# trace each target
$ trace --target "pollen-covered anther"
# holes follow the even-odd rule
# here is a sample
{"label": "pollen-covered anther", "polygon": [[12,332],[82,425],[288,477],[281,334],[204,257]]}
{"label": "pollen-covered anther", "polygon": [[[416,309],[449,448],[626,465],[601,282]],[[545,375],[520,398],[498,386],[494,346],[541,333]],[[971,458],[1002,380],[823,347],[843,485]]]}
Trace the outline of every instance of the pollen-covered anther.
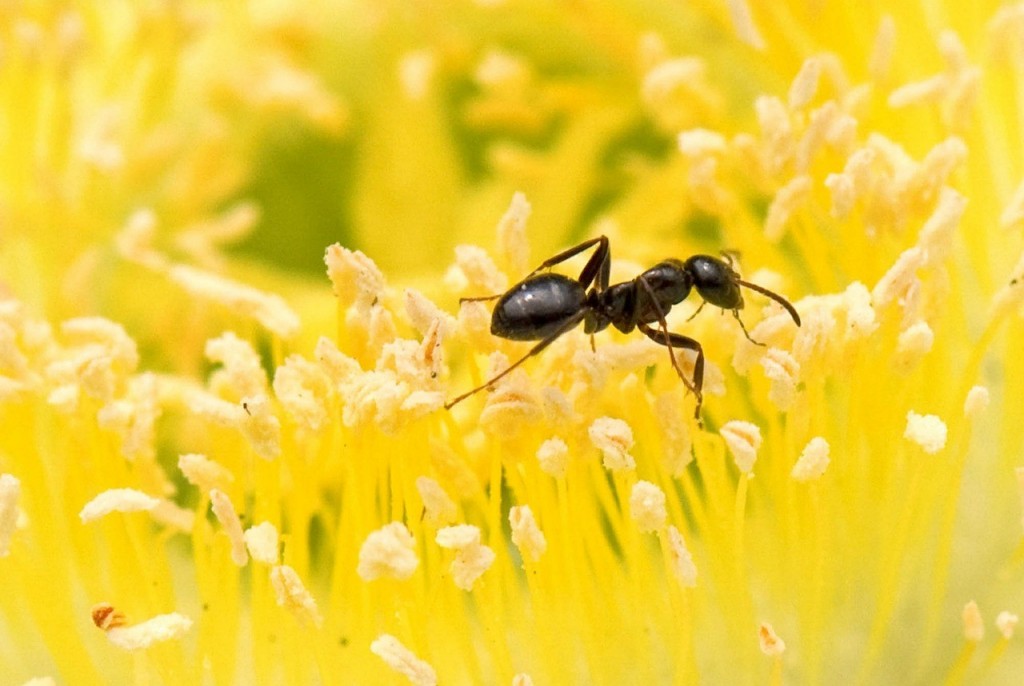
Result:
{"label": "pollen-covered anther", "polygon": [[785,231],[786,224],[790,223],[790,219],[806,204],[811,195],[812,180],[810,176],[799,176],[780,188],[768,209],[768,215],[765,221],[765,239],[774,242],[780,240]]}
{"label": "pollen-covered anther", "polygon": [[127,651],[134,651],[148,648],[154,644],[180,638],[189,631],[192,625],[192,619],[178,613],[161,614],[131,626],[126,625],[124,616],[107,604],[99,604],[92,609],[93,622],[100,628],[104,630],[109,641],[117,647]]}
{"label": "pollen-covered anther", "polygon": [[1000,224],[1002,228],[1009,229],[1020,226],[1024,221],[1024,180],[1017,187],[1006,206],[1003,209],[1000,215]]}
{"label": "pollen-covered anther", "polygon": [[775,406],[784,411],[789,410],[795,401],[800,374],[800,364],[790,352],[779,348],[772,347],[768,349],[761,359],[761,364],[764,369],[766,377],[772,382],[769,392],[769,399]]}
{"label": "pollen-covered anther", "polygon": [[95,626],[105,631],[112,628],[121,627],[126,624],[126,618],[124,614],[116,609],[109,603],[98,603],[91,608],[91,617]]}
{"label": "pollen-covered anther", "polygon": [[512,682],[512,686],[534,686],[534,680],[529,675],[524,673],[514,675]]}
{"label": "pollen-covered anther", "polygon": [[817,91],[821,70],[821,60],[817,57],[810,57],[805,60],[790,87],[788,95],[788,102],[790,109],[795,110],[801,109],[810,103]]}
{"label": "pollen-covered anther", "polygon": [[755,109],[762,134],[764,148],[762,153],[769,173],[778,174],[794,156],[796,147],[790,113],[787,107],[777,96],[760,96],[755,101]]}
{"label": "pollen-covered anther", "polygon": [[473,296],[491,295],[503,293],[507,290],[508,282],[506,277],[498,268],[488,253],[481,247],[469,245],[460,245],[455,248],[456,263],[449,270],[444,277],[445,283],[456,292],[465,292]]}
{"label": "pollen-covered anther", "polygon": [[265,395],[261,395],[243,398],[241,403],[246,415],[242,423],[242,431],[248,439],[257,455],[265,459],[274,459],[281,453],[281,426],[280,421],[273,411],[270,399]]}
{"label": "pollen-covered anther", "polygon": [[821,437],[814,437],[808,442],[791,471],[791,477],[798,482],[809,482],[819,479],[825,472],[830,462],[830,447],[827,441]]}
{"label": "pollen-covered anther", "polygon": [[247,549],[252,558],[261,564],[272,565],[278,563],[279,553],[279,535],[275,526],[269,522],[262,522],[246,530],[243,535]]}
{"label": "pollen-covered anther", "polygon": [[328,276],[332,284],[334,293],[342,307],[352,306],[360,312],[367,312],[372,305],[384,297],[386,282],[383,274],[374,262],[362,252],[349,250],[336,243],[328,247],[324,257]]}
{"label": "pollen-covered anther", "polygon": [[567,470],[569,457],[568,445],[561,439],[556,437],[544,441],[539,447],[536,454],[541,470],[550,476],[557,478],[564,477]]}
{"label": "pollen-covered anther", "polygon": [[895,357],[891,365],[900,373],[907,373],[930,351],[934,342],[934,333],[926,321],[918,321],[901,332],[898,338]]}
{"label": "pollen-covered anther", "polygon": [[719,432],[733,456],[735,462],[740,471],[745,474],[749,474],[752,470],[757,457],[757,452],[762,442],[762,437],[759,427],[749,422],[737,420],[731,420],[722,426]]}
{"label": "pollen-covered anther", "polygon": [[0,558],[5,557],[9,554],[11,541],[18,524],[19,514],[18,502],[20,495],[20,481],[11,474],[0,474]]}
{"label": "pollen-covered anther", "polygon": [[211,489],[209,495],[211,502],[211,509],[231,543],[231,559],[237,566],[244,566],[248,561],[248,555],[240,519],[229,497],[223,492],[217,489]]}
{"label": "pollen-covered anther", "polygon": [[1011,639],[1014,633],[1016,627],[1019,622],[1019,616],[1004,610],[997,615],[995,622],[997,628],[1005,640]]}
{"label": "pollen-covered anther", "polygon": [[948,75],[939,74],[934,76],[905,84],[892,91],[887,99],[888,105],[892,108],[897,109],[915,105],[937,102],[941,100],[949,85]]}
{"label": "pollen-covered anther", "polygon": [[672,569],[681,585],[686,588],[694,588],[697,583],[697,569],[691,554],[686,545],[684,538],[679,530],[674,525],[670,525],[667,530],[667,543]]}
{"label": "pollen-covered anther", "polygon": [[287,565],[275,565],[270,572],[270,581],[275,593],[277,604],[290,612],[298,618],[301,623],[308,623],[320,628],[322,622],[322,618],[315,600],[305,586],[297,572],[291,567]]}
{"label": "pollen-covered anther", "polygon": [[140,491],[128,488],[106,490],[97,495],[84,506],[78,515],[82,523],[88,523],[114,512],[119,512],[123,513],[153,510],[159,504],[159,500]]}
{"label": "pollen-covered anther", "polygon": [[[940,188],[937,206],[928,218],[919,233],[918,244],[926,251],[929,262],[933,263],[945,259],[949,254],[954,244],[954,234],[959,225],[967,204],[967,198],[953,189],[944,186]],[[933,183],[937,185],[943,182],[955,165],[959,164],[962,158],[955,157],[955,153],[949,153],[954,159],[946,163],[941,170],[933,173],[938,177]],[[950,139],[946,144],[959,151],[965,147],[961,139]]]}
{"label": "pollen-covered anther", "polygon": [[526,223],[531,213],[532,207],[522,192],[515,192],[513,196],[509,207],[499,221],[497,229],[497,242],[499,253],[506,268],[512,273],[524,273],[528,269],[529,251],[529,244],[526,234]]}
{"label": "pollen-covered anther", "polygon": [[650,482],[642,480],[633,485],[630,498],[630,509],[631,515],[641,532],[648,533],[654,533],[660,531],[665,525],[667,521],[666,497],[663,491],[656,485]]}
{"label": "pollen-covered anther", "polygon": [[915,246],[904,251],[897,259],[894,265],[883,275],[872,291],[872,301],[877,308],[881,308],[893,302],[904,303],[910,290],[919,282],[916,272],[925,265],[926,256],[920,247]]}
{"label": "pollen-covered anther", "polygon": [[416,570],[419,561],[415,550],[416,544],[412,533],[401,522],[392,522],[369,534],[360,549],[357,573],[365,581],[371,581],[383,577],[387,577],[403,580],[410,578]]}
{"label": "pollen-covered anther", "polygon": [[476,581],[494,562],[496,556],[491,548],[481,543],[481,533],[478,527],[471,525],[455,525],[438,530],[435,541],[443,548],[456,550],[456,554],[450,568],[455,585],[462,590],[471,591]]}
{"label": "pollen-covered anther", "polygon": [[436,686],[437,682],[436,672],[430,664],[420,659],[394,636],[387,634],[382,634],[371,643],[370,650],[377,655],[394,671],[405,676],[414,686]]}
{"label": "pollen-covered anther", "polygon": [[963,609],[962,616],[964,636],[965,640],[976,643],[981,641],[984,636],[984,622],[981,615],[980,610],[976,602],[972,600],[967,603]]}
{"label": "pollen-covered anther", "polygon": [[990,394],[986,386],[975,385],[969,390],[964,403],[964,416],[970,419],[974,419],[981,415],[988,407],[990,400]]}
{"label": "pollen-covered anther", "polygon": [[180,455],[178,461],[178,467],[188,482],[205,492],[215,488],[223,490],[234,481],[234,475],[225,467],[203,455],[190,453]]}
{"label": "pollen-covered anther", "polygon": [[896,38],[896,23],[890,15],[884,15],[881,19],[870,53],[868,66],[872,79],[877,82],[885,81],[889,73],[895,48]]}
{"label": "pollen-covered anther", "polygon": [[758,634],[760,650],[769,657],[778,657],[784,652],[786,647],[785,643],[775,632],[772,626],[766,622],[762,622],[759,627]]}
{"label": "pollen-covered anther", "polygon": [[410,322],[420,335],[426,338],[431,331],[436,329],[436,336],[439,341],[448,337],[456,328],[456,318],[444,311],[418,290],[409,288],[405,290],[405,310]]}
{"label": "pollen-covered anther", "polygon": [[412,101],[422,100],[429,92],[436,69],[436,57],[432,50],[423,49],[410,52],[400,57],[398,64],[399,80],[402,86],[403,93]]}
{"label": "pollen-covered anther", "polygon": [[211,375],[209,386],[212,392],[219,394],[229,394],[235,397],[249,396],[264,393],[267,388],[267,377],[259,355],[250,343],[240,338],[232,332],[227,332],[206,342],[204,354],[210,362],[217,363],[223,366]]}
{"label": "pollen-covered anther", "polygon": [[423,503],[424,511],[424,520],[432,526],[439,527],[445,526],[456,520],[458,513],[458,506],[449,496],[438,482],[428,477],[422,476],[416,479],[415,485]]}
{"label": "pollen-covered anther", "polygon": [[904,437],[921,447],[927,454],[935,454],[944,448],[947,440],[947,426],[937,415],[921,415],[909,410],[907,414],[907,422]]}
{"label": "pollen-covered anther", "polygon": [[679,133],[677,140],[677,144],[680,151],[684,156],[695,162],[710,156],[717,156],[725,154],[728,149],[728,143],[725,137],[719,132],[701,128],[696,128]]}
{"label": "pollen-covered anther", "polygon": [[158,224],[157,214],[149,207],[136,210],[130,215],[122,228],[115,236],[114,240],[116,248],[122,258],[156,271],[164,271],[168,265],[168,258],[153,247],[155,241]]}
{"label": "pollen-covered anther", "polygon": [[694,57],[681,57],[666,60],[656,65],[645,74],[641,86],[641,96],[645,103],[656,108],[665,106],[679,95],[697,91],[704,87],[703,83],[706,67],[702,59]]}
{"label": "pollen-covered anther", "polygon": [[528,505],[510,507],[509,518],[512,541],[518,548],[523,559],[533,562],[537,562],[546,550],[547,546],[546,538],[538,526],[531,509]]}
{"label": "pollen-covered anther", "polygon": [[264,292],[250,286],[216,274],[185,265],[175,265],[169,269],[168,274],[171,280],[183,287],[186,291],[195,297],[217,303],[236,314],[249,317],[255,320],[270,332],[283,339],[289,339],[298,331],[300,324],[299,317],[281,296]]}
{"label": "pollen-covered anther", "polygon": [[634,441],[632,429],[624,420],[610,417],[602,417],[595,420],[588,429],[588,434],[593,445],[603,453],[603,464],[605,468],[614,471],[631,470],[635,468],[635,461],[628,451],[634,446]]}
{"label": "pollen-covered anther", "polygon": [[319,365],[298,355],[290,355],[283,364],[276,369],[273,382],[274,393],[292,420],[311,431],[317,432],[328,423],[330,416],[328,409],[331,397],[331,380]]}

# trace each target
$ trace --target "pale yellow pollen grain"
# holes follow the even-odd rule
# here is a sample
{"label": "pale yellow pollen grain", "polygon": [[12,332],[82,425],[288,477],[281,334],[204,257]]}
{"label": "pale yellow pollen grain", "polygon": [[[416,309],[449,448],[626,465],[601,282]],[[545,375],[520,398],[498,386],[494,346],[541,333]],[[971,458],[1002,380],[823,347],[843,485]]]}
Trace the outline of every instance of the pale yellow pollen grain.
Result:
{"label": "pale yellow pollen grain", "polygon": [[981,415],[988,407],[990,400],[990,395],[986,386],[976,385],[969,390],[964,403],[964,416],[970,419],[974,419]]}
{"label": "pale yellow pollen grain", "polygon": [[661,530],[667,522],[666,495],[656,484],[642,480],[633,485],[630,498],[630,512],[640,531],[644,533],[654,533]]}
{"label": "pale yellow pollen grain", "polygon": [[103,491],[87,503],[80,511],[79,516],[82,523],[88,523],[115,512],[125,513],[152,510],[159,504],[159,500],[140,491],[128,488],[120,488]]}
{"label": "pale yellow pollen grain", "polygon": [[250,343],[240,338],[232,332],[226,332],[220,336],[206,341],[204,353],[209,362],[218,363],[222,366],[214,371],[209,384],[212,392],[223,393],[229,392],[236,397],[256,395],[265,392],[267,387],[267,377],[259,355]]}
{"label": "pale yellow pollen grain", "polygon": [[775,632],[770,623],[762,622],[759,627],[758,634],[760,650],[769,657],[779,656],[784,652],[786,647],[785,643]]}
{"label": "pale yellow pollen grain", "polygon": [[529,244],[526,232],[526,224],[532,211],[532,207],[522,192],[516,192],[513,196],[509,207],[499,221],[497,229],[497,240],[498,252],[510,273],[525,273],[528,268],[529,254]]}
{"label": "pale yellow pollen grain", "polygon": [[300,325],[300,319],[283,298],[275,294],[266,293],[250,286],[222,276],[186,265],[174,265],[168,271],[168,275],[172,281],[183,287],[186,291],[197,298],[219,304],[237,314],[249,317],[255,320],[270,332],[283,339],[289,339],[297,333]]}
{"label": "pale yellow pollen grain", "polygon": [[269,522],[264,521],[246,530],[243,535],[247,549],[252,558],[261,564],[272,565],[277,564],[279,557],[279,535],[275,526]]}
{"label": "pale yellow pollen grain", "polygon": [[802,109],[813,99],[817,91],[821,72],[821,64],[818,57],[810,57],[805,60],[789,88],[788,99],[789,107],[794,110]]}
{"label": "pale yellow pollen grain", "polygon": [[0,474],[0,559],[9,555],[11,541],[16,530],[19,516],[18,502],[21,489],[19,479],[10,474]]}
{"label": "pale yellow pollen grain", "polygon": [[568,468],[569,454],[568,447],[562,439],[556,437],[545,440],[539,447],[536,454],[541,470],[552,477],[559,478],[564,477]]}
{"label": "pale yellow pollen grain", "polygon": [[830,445],[823,437],[814,437],[805,446],[791,472],[791,477],[798,482],[807,482],[819,479],[825,472],[830,462]]}
{"label": "pale yellow pollen grain", "polygon": [[399,78],[403,92],[407,98],[413,101],[420,101],[429,93],[436,69],[436,58],[432,51],[424,49],[411,52],[400,57],[398,64]]}
{"label": "pale yellow pollen grain", "polygon": [[603,453],[603,466],[612,471],[623,471],[635,469],[635,461],[628,451],[634,444],[633,432],[629,425],[622,419],[607,417],[600,417],[593,422],[588,429],[588,434],[593,445]]}
{"label": "pale yellow pollen grain", "polygon": [[1024,529],[1024,467],[1016,467],[1014,471],[1017,482],[1019,496],[1022,512],[1021,524]]}
{"label": "pale yellow pollen grain", "polygon": [[964,606],[962,614],[963,627],[964,636],[965,640],[972,642],[980,642],[984,636],[984,622],[981,615],[980,610],[976,602],[971,600]]}
{"label": "pale yellow pollen grain", "polygon": [[995,622],[997,628],[1000,632],[1004,639],[1009,640],[1013,635],[1016,627],[1019,622],[1019,616],[1004,610],[997,615]]}
{"label": "pale yellow pollen grain", "polygon": [[749,422],[738,420],[731,420],[723,425],[719,432],[733,456],[735,462],[740,471],[745,474],[749,474],[752,470],[757,457],[757,452],[762,442],[761,432],[759,427]]}
{"label": "pale yellow pollen grain", "polygon": [[761,360],[761,364],[765,371],[765,375],[771,382],[768,399],[779,409],[785,411],[790,409],[795,401],[800,375],[800,364],[790,352],[779,348],[772,347],[767,350]]}
{"label": "pale yellow pollen grain", "polygon": [[229,497],[223,492],[217,489],[211,489],[209,495],[211,502],[211,509],[231,543],[231,559],[237,566],[244,566],[248,561],[248,556],[241,524],[239,517]]}
{"label": "pale yellow pollen grain", "polygon": [[420,659],[394,636],[387,634],[382,634],[371,643],[370,650],[377,655],[394,671],[405,676],[414,686],[436,686],[437,682],[436,672],[430,664]]}
{"label": "pale yellow pollen grain", "polygon": [[937,415],[922,415],[910,410],[907,414],[907,422],[904,437],[921,447],[927,454],[935,454],[945,447],[947,436],[947,426]]}
{"label": "pale yellow pollen grain", "polygon": [[226,468],[210,458],[200,454],[189,453],[180,455],[178,461],[178,467],[188,482],[197,487],[202,491],[207,492],[215,488],[222,490],[234,481],[234,475]]}
{"label": "pale yellow pollen grain", "polygon": [[891,364],[893,368],[901,373],[907,373],[931,350],[934,342],[934,333],[926,321],[919,321],[900,332],[897,343],[896,354]]}
{"label": "pale yellow pollen grain", "polygon": [[674,525],[669,525],[668,530],[668,547],[673,571],[682,586],[686,588],[692,588],[696,586],[698,572],[691,554],[686,545],[684,537]]}
{"label": "pale yellow pollen grain", "polygon": [[131,626],[113,627],[106,631],[107,638],[114,645],[126,651],[133,651],[147,648],[157,643],[178,639],[185,635],[190,630],[193,620],[179,613],[170,613],[156,616],[143,622]]}
{"label": "pale yellow pollen grain", "polygon": [[270,572],[271,584],[274,590],[278,606],[283,607],[297,617],[301,623],[310,623],[318,628],[322,623],[322,618],[315,600],[305,586],[297,572],[291,567],[287,565],[275,565]]}
{"label": "pale yellow pollen grain", "polygon": [[424,511],[423,519],[430,525],[436,527],[444,527],[455,521],[458,515],[458,508],[456,504],[437,481],[428,477],[421,476],[416,479],[415,485],[423,503]]}
{"label": "pale yellow pollen grain", "polygon": [[382,272],[372,260],[360,251],[354,251],[344,248],[338,244],[330,245],[325,254],[325,262],[329,279],[332,284],[334,294],[342,304],[352,304],[359,312],[365,312],[385,295],[386,282]]}
{"label": "pale yellow pollen grain", "polygon": [[449,269],[444,278],[446,285],[457,293],[467,293],[473,296],[493,295],[504,293],[508,286],[508,279],[498,268],[488,253],[481,247],[469,245],[460,245],[455,247],[455,264]]}
{"label": "pale yellow pollen grain", "polygon": [[769,208],[765,222],[764,235],[770,241],[778,241],[783,237],[785,230],[793,215],[806,203],[810,196],[813,182],[810,176],[802,175],[791,180],[777,192]]}
{"label": "pale yellow pollen grain", "polygon": [[242,398],[242,405],[245,415],[241,424],[242,431],[248,439],[257,455],[268,460],[278,457],[281,452],[281,424],[279,418],[274,414],[272,405],[268,396],[262,394],[255,396]]}
{"label": "pale yellow pollen grain", "polygon": [[509,521],[511,529],[511,537],[513,544],[517,546],[523,559],[533,562],[537,562],[547,549],[547,542],[543,533],[540,529],[529,505],[511,506],[509,514]]}
{"label": "pale yellow pollen grain", "polygon": [[400,522],[392,522],[369,534],[360,549],[357,573],[365,581],[371,581],[383,577],[387,577],[403,580],[410,578],[417,568],[419,561],[415,551],[416,544],[412,533]]}

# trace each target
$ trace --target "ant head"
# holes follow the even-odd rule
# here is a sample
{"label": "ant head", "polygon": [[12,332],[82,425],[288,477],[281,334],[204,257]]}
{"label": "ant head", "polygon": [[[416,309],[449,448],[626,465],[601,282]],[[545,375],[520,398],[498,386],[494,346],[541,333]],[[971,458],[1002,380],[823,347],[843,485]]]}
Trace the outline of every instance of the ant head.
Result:
{"label": "ant head", "polygon": [[684,265],[684,269],[691,277],[694,287],[705,301],[722,309],[732,310],[741,309],[744,305],[740,287],[739,275],[734,271],[728,263],[720,259],[706,255],[698,255],[688,258]]}

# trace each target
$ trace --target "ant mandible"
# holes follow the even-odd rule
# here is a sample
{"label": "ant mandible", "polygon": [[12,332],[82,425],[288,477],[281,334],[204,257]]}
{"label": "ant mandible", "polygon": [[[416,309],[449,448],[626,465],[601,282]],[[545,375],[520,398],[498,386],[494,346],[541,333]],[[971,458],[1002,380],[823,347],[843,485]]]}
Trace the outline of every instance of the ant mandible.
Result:
{"label": "ant mandible", "polygon": [[[696,396],[695,419],[700,420],[704,366],[704,354],[701,344],[693,338],[668,331],[665,315],[695,288],[703,300],[697,311],[707,303],[732,312],[749,340],[754,343],[739,317],[739,310],[744,307],[741,286],[765,295],[783,306],[799,327],[802,321],[792,304],[781,296],[756,284],[743,280],[729,262],[707,255],[695,255],[686,260],[666,259],[630,281],[609,285],[610,267],[610,249],[607,237],[602,236],[583,242],[549,258],[504,294],[463,299],[459,302],[499,299],[492,313],[491,334],[507,339],[539,342],[524,356],[483,384],[445,403],[446,410],[497,381],[583,321],[585,333],[593,335],[611,325],[625,334],[636,328],[657,343],[667,347],[673,367],[685,385]],[[596,249],[586,263],[577,279],[554,273],[540,273],[596,245]],[[674,353],[675,348],[696,351],[693,380],[688,379],[679,366]]]}

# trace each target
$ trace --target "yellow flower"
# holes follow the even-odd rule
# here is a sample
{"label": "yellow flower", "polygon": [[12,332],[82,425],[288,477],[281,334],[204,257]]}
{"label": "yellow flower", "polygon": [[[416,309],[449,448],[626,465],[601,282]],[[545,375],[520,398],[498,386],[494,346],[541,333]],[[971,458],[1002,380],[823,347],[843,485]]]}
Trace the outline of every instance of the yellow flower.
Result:
{"label": "yellow flower", "polygon": [[[1020,82],[1024,73],[1024,5],[936,3],[551,3],[455,0],[437,3],[16,3],[0,11],[0,571],[0,680],[4,683],[515,683],[1011,683],[1024,664],[1013,635],[1021,609],[1024,383],[1021,238],[1024,210]],[[612,283],[627,282],[661,259],[724,251],[746,281],[792,300],[801,320],[748,287],[740,321],[704,308],[695,294],[667,314],[667,327],[700,341],[706,354],[700,420],[694,417],[694,354],[665,348],[636,333],[572,331],[448,411],[444,405],[506,370],[534,345],[491,336],[488,296],[507,291],[547,257],[600,234],[609,237]],[[575,278],[589,252],[554,268]]]}

